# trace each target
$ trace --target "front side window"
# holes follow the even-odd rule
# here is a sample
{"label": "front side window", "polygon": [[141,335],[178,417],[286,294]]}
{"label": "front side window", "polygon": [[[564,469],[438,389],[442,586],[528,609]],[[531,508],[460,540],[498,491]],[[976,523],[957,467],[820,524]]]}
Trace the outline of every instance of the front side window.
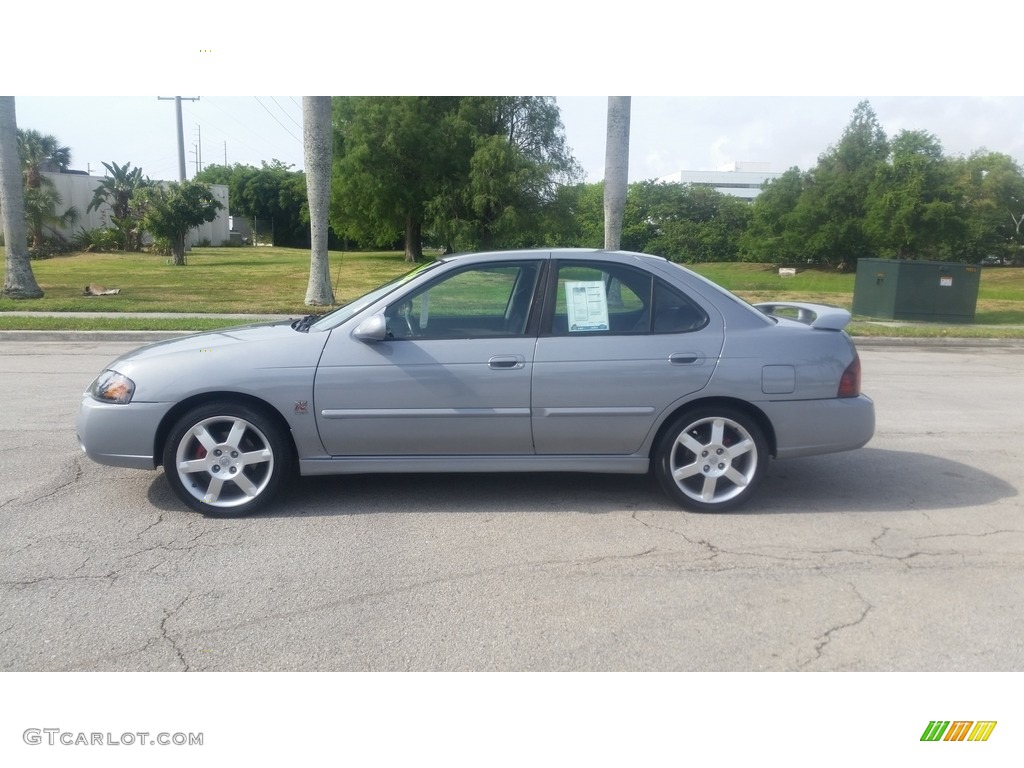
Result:
{"label": "front side window", "polygon": [[454,339],[519,336],[524,335],[540,269],[538,261],[512,264],[489,264],[463,269],[442,278],[389,307],[385,314],[389,338]]}

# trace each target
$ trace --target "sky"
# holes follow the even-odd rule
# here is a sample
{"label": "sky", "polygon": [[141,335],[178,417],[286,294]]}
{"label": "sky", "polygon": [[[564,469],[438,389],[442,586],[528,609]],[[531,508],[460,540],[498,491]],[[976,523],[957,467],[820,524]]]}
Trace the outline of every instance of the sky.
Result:
{"label": "sky", "polygon": [[[102,173],[102,162],[132,163],[153,179],[176,179],[178,174],[174,104],[157,97],[200,97],[182,104],[188,176],[203,162],[259,164],[275,158],[301,169],[301,96],[252,96],[265,93],[366,94],[570,94],[557,97],[569,146],[592,182],[603,178],[606,95],[632,94],[629,181],[657,178],[683,170],[712,170],[736,161],[769,163],[772,171],[812,167],[821,153],[838,141],[858,102],[867,98],[889,136],[905,128],[933,132],[948,155],[962,155],[983,147],[1024,161],[1024,96],[1019,81],[1019,32],[999,0],[976,0],[950,15],[924,0],[860,0],[855,7],[825,15],[811,0],[733,0],[725,8],[633,0],[619,13],[579,13],[580,4],[554,0],[518,0],[513,11],[491,19],[471,0],[400,1],[344,7],[319,0],[291,0],[286,20],[276,4],[256,3],[249,14],[237,14],[233,6],[178,0],[177,13],[154,19],[138,18],[138,6],[125,0],[108,0],[104,12],[70,3],[60,9],[65,28],[74,31],[58,39],[15,34],[0,47],[1,89],[16,94],[19,126],[52,134],[71,149],[74,168]],[[33,8],[20,3],[5,11],[6,24],[33,23]],[[325,19],[304,38],[292,23],[318,13]]]}
{"label": "sky", "polygon": [[[924,130],[937,136],[947,155],[965,155],[980,148],[1002,152],[1024,162],[1024,97],[894,96],[859,94],[851,96],[691,96],[649,95],[632,97],[629,181],[657,178],[682,170],[713,170],[736,161],[769,162],[772,171],[812,167],[821,153],[839,140],[859,100],[868,99],[888,136],[905,129]],[[157,98],[166,94],[123,96],[39,96],[28,94],[15,98],[19,126],[54,135],[72,151],[72,168],[104,175],[103,162],[131,163],[153,179],[178,179],[177,133],[174,102]],[[188,92],[182,106],[187,175],[192,178],[199,162],[259,165],[277,159],[298,169],[303,168],[301,96],[209,95]],[[568,144],[592,183],[603,179],[606,105],[606,96],[557,96]]]}

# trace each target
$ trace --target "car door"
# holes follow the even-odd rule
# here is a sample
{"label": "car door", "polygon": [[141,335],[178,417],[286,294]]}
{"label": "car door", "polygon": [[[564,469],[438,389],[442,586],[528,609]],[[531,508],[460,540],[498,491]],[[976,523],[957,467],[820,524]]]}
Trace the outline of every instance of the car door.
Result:
{"label": "car door", "polygon": [[535,451],[542,455],[627,455],[637,451],[657,418],[676,400],[707,385],[723,346],[724,332],[718,315],[647,269],[599,261],[560,261],[553,265],[543,331],[538,339],[534,367],[532,414]]}
{"label": "car door", "polygon": [[315,405],[321,438],[328,452],[335,456],[512,455],[533,454],[530,413],[530,391],[536,333],[526,328],[543,263],[542,259],[485,263],[456,267],[427,284],[397,297],[385,309],[386,339],[374,342],[360,341],[348,333],[333,332],[321,359],[315,382]]}

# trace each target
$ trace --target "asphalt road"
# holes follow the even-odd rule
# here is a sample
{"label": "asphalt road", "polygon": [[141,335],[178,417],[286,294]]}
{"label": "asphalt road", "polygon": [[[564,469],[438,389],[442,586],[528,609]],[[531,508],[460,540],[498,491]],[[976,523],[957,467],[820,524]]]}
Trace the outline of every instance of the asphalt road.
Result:
{"label": "asphalt road", "polygon": [[0,341],[0,670],[795,670],[1024,671],[1024,588],[1024,507],[1020,494],[1024,440],[1024,347],[863,346],[864,388],[876,401],[878,428],[873,442],[857,452],[774,463],[756,499],[738,513],[700,516],[674,509],[647,478],[624,476],[378,476],[303,479],[282,503],[257,518],[218,521],[187,511],[175,501],[161,473],[100,467],[83,458],[72,427],[80,394],[105,363],[136,343]]}

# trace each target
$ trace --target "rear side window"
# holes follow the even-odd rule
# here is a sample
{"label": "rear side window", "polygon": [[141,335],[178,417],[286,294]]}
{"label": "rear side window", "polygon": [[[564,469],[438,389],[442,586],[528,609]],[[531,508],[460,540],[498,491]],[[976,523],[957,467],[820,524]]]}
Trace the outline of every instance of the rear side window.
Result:
{"label": "rear side window", "polygon": [[654,294],[653,333],[683,333],[699,330],[708,324],[709,318],[702,308],[686,296],[660,280],[656,280]]}
{"label": "rear side window", "polygon": [[646,271],[607,263],[561,262],[559,266],[552,321],[552,334],[575,336],[602,334],[612,335],[690,332],[704,327],[710,319],[700,306],[678,291]]}

